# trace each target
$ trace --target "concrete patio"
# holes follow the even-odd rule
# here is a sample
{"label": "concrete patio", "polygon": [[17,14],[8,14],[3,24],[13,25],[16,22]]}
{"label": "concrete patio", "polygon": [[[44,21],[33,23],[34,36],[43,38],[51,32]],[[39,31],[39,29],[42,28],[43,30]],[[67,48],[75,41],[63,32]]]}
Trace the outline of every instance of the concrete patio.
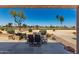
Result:
{"label": "concrete patio", "polygon": [[0,55],[1,53],[4,54],[69,54],[71,53],[65,50],[63,45],[59,43],[55,42],[57,41],[51,41],[53,42],[49,41],[48,43],[43,45],[40,47],[29,47],[29,45],[25,42],[0,42]]}

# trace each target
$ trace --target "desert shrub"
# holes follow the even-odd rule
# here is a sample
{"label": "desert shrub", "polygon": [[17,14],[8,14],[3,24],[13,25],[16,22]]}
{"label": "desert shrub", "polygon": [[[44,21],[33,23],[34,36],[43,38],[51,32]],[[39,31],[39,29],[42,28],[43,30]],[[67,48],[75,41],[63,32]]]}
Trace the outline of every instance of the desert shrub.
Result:
{"label": "desert shrub", "polygon": [[47,34],[46,36],[47,38],[52,36],[50,35],[52,34]]}
{"label": "desert shrub", "polygon": [[75,38],[71,38],[75,40],[77,39]]}
{"label": "desert shrub", "polygon": [[74,34],[76,34],[76,32],[71,32]]}
{"label": "desert shrub", "polygon": [[56,38],[54,37],[52,37],[52,40],[56,40]]}
{"label": "desert shrub", "polygon": [[2,34],[1,30],[0,33],[1,34]]}
{"label": "desert shrub", "polygon": [[31,28],[27,31],[32,32],[32,29]]}
{"label": "desert shrub", "polygon": [[4,27],[0,27],[0,31],[1,29],[2,31],[6,29]]}
{"label": "desert shrub", "polygon": [[46,35],[47,31],[45,30],[41,30],[39,31],[42,35]]}
{"label": "desert shrub", "polygon": [[16,36],[21,36],[23,34],[21,33],[15,33]]}
{"label": "desert shrub", "polygon": [[15,30],[13,29],[7,29],[7,33],[12,34],[16,33],[15,32]]}
{"label": "desert shrub", "polygon": [[55,31],[55,28],[52,30]]}

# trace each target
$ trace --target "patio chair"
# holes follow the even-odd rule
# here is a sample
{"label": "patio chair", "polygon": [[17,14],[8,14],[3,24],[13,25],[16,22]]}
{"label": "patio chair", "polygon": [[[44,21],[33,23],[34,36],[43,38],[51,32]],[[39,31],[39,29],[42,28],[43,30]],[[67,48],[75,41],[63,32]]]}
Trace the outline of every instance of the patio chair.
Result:
{"label": "patio chair", "polygon": [[36,42],[36,46],[40,46],[41,44],[41,37],[38,33],[37,35],[36,33],[34,42]]}
{"label": "patio chair", "polygon": [[34,40],[34,38],[32,34],[29,34],[28,37],[28,42],[30,46],[33,46]]}
{"label": "patio chair", "polygon": [[47,39],[46,35],[42,35],[41,38],[42,45],[43,44],[47,44]]}

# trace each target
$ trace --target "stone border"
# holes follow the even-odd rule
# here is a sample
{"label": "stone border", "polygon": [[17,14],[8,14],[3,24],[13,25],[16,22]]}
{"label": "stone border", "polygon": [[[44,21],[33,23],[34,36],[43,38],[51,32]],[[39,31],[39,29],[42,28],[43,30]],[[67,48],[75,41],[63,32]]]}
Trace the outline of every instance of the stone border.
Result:
{"label": "stone border", "polygon": [[75,50],[75,54],[77,50],[76,48],[76,45],[70,42],[67,42],[69,41],[62,39],[64,38],[59,37],[54,34],[53,34],[56,39],[56,41],[64,45],[65,46],[69,46]]}

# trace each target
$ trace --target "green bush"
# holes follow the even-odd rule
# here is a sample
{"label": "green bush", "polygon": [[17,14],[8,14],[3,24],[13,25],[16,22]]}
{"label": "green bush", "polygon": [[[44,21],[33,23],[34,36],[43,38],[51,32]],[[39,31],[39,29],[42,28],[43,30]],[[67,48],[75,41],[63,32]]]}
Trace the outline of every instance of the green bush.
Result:
{"label": "green bush", "polygon": [[31,28],[27,31],[32,32],[32,29]]}
{"label": "green bush", "polygon": [[41,30],[39,31],[42,35],[46,35],[47,31],[45,30]]}
{"label": "green bush", "polygon": [[2,31],[6,29],[4,27],[0,27],[0,28]]}
{"label": "green bush", "polygon": [[12,34],[16,33],[15,32],[15,30],[13,29],[7,29],[7,33]]}

